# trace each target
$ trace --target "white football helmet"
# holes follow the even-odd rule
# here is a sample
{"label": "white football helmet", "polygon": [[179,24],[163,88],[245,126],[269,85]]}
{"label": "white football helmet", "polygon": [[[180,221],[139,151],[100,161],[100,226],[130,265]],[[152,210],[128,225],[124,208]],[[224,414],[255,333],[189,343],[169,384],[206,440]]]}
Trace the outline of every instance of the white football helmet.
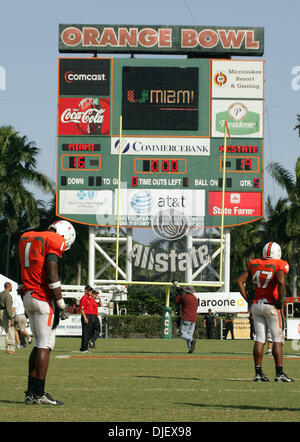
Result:
{"label": "white football helmet", "polygon": [[281,247],[275,242],[270,242],[266,244],[263,249],[263,258],[270,259],[281,259]]}
{"label": "white football helmet", "polygon": [[65,220],[60,220],[51,224],[48,229],[52,228],[60,235],[64,237],[66,246],[65,250],[66,250],[70,249],[71,245],[72,245],[76,238],[76,233],[74,228],[72,224],[69,222]]}

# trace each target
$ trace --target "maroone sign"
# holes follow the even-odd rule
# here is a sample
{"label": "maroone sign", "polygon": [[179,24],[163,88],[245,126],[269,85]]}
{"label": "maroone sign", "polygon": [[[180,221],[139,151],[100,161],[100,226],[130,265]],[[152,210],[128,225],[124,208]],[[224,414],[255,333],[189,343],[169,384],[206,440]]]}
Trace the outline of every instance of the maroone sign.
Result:
{"label": "maroone sign", "polygon": [[215,56],[224,54],[262,56],[264,52],[264,27],[242,27],[192,26],[142,25],[96,25],[74,24],[59,24],[59,52],[64,53],[72,52],[131,53],[150,53],[178,54],[199,53],[210,54]]}
{"label": "maroone sign", "polygon": [[208,309],[210,309],[215,313],[244,313],[248,312],[248,304],[239,292],[220,292],[200,293],[195,293],[198,300],[198,306],[197,313],[207,313]]}

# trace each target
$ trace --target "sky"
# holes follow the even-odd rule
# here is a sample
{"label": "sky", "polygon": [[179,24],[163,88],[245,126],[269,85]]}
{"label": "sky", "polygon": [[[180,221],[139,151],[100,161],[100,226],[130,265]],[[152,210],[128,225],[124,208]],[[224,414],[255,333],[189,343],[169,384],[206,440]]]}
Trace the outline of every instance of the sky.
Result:
{"label": "sky", "polygon": [[[86,2],[79,0],[66,1],[62,0],[31,0],[2,2],[0,21],[0,74],[5,73],[5,87],[0,85],[0,125],[11,125],[21,136],[25,135],[40,148],[37,165],[37,169],[54,181],[56,176],[56,121],[57,99],[57,67],[58,57],[66,55],[58,53],[58,25],[62,23],[83,24],[123,24],[225,26],[263,26],[265,30],[265,50],[262,58],[265,62],[265,147],[264,151],[265,167],[272,162],[277,162],[294,174],[296,161],[299,155],[300,139],[297,132],[294,128],[297,123],[297,114],[300,114],[300,54],[299,50],[300,34],[299,20],[300,14],[300,2],[296,0],[252,0],[248,2],[232,0],[215,0],[211,2],[202,0],[138,0],[115,0],[111,1],[93,0]],[[265,170],[265,200],[269,195],[274,203],[284,194]],[[43,194],[37,193],[40,199],[44,198]]]}

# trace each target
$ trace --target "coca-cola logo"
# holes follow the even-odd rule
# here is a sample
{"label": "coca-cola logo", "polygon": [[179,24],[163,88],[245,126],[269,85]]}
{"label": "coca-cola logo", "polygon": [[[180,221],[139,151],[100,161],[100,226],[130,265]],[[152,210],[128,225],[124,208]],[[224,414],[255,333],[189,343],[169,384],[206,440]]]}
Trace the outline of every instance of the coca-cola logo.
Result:
{"label": "coca-cola logo", "polygon": [[109,135],[109,99],[91,98],[59,98],[59,135]]}
{"label": "coca-cola logo", "polygon": [[74,109],[68,108],[62,113],[61,118],[62,123],[72,123],[72,122],[77,124],[84,123],[95,123],[102,124],[103,122],[104,117],[103,113],[106,111],[102,109],[98,110],[99,109],[88,109],[87,111],[83,112],[79,111],[79,109]]}

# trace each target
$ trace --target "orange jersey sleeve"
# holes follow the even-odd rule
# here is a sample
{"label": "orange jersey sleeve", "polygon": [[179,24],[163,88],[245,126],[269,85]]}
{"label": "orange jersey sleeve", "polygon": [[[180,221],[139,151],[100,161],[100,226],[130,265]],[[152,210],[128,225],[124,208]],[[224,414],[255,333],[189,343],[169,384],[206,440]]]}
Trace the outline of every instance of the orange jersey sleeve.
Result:
{"label": "orange jersey sleeve", "polygon": [[278,284],[277,280],[275,276],[277,271],[281,270],[287,275],[289,271],[289,265],[286,261],[279,259],[253,259],[248,264],[248,272],[250,273],[255,289],[255,301],[262,299],[267,302],[272,303],[278,299]]}
{"label": "orange jersey sleeve", "polygon": [[19,255],[21,271],[21,278],[23,285],[23,291],[31,290],[34,292],[33,296],[44,301],[49,301],[51,298],[51,292],[48,286],[48,279],[45,266],[46,257],[50,254],[54,254],[59,257],[61,256],[65,249],[65,242],[63,237],[54,232],[39,232],[31,231],[23,234],[20,239],[19,244]]}

